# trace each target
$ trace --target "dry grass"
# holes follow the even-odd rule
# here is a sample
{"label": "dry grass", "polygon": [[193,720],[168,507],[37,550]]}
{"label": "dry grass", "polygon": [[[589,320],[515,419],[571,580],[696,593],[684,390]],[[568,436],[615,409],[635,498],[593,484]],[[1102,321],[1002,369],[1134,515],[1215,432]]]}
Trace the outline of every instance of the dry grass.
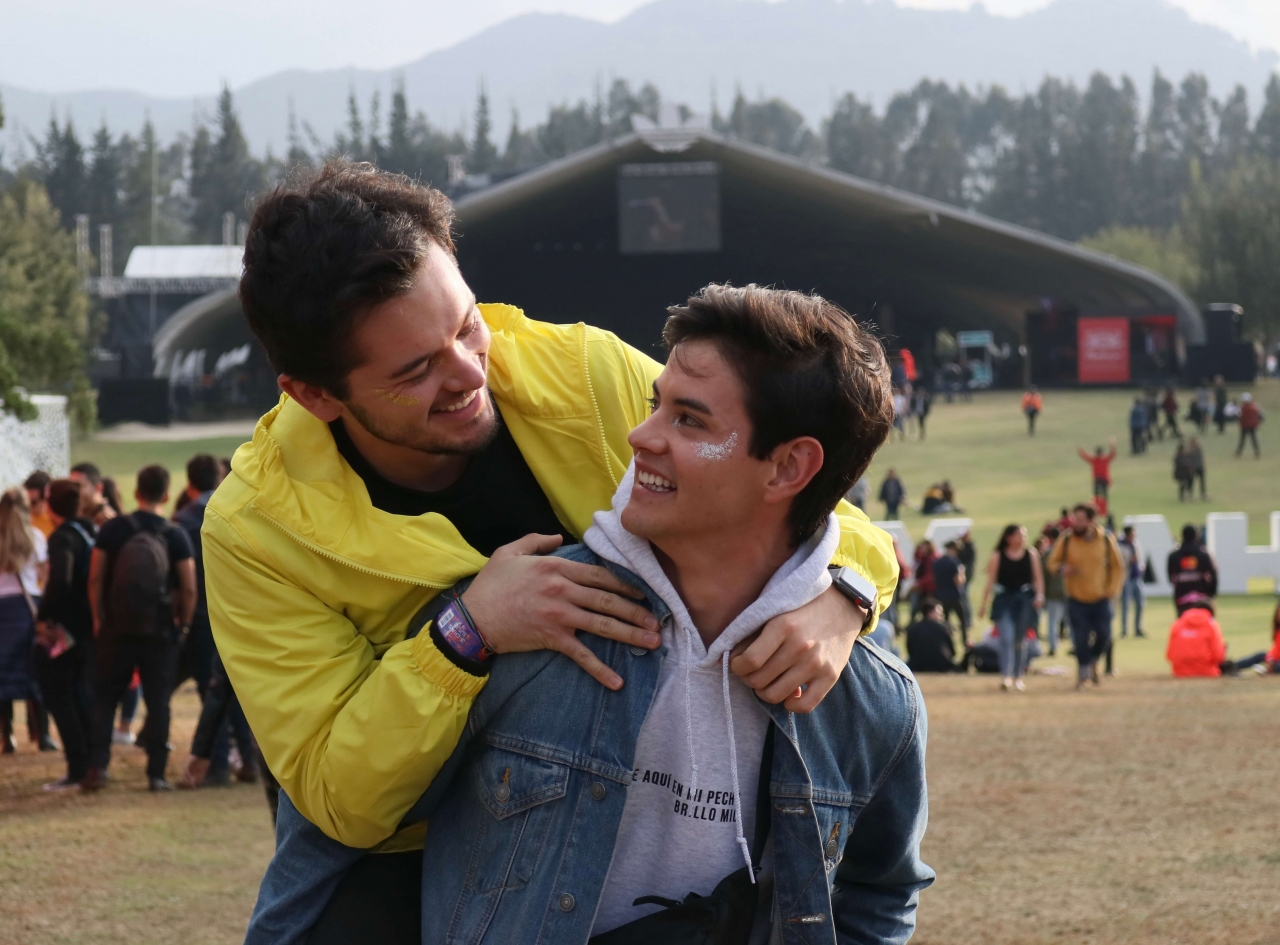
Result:
{"label": "dry grass", "polygon": [[1280,679],[1194,680],[1128,677],[1105,681],[1100,691],[1072,692],[1069,680],[1034,677],[1026,695],[999,694],[990,677],[927,677],[922,680],[930,715],[929,763],[931,814],[923,858],[939,872],[938,882],[922,895],[917,940],[922,945],[965,945],[969,943],[1249,943],[1280,942],[1280,838],[1275,831],[1280,809],[1276,788],[1280,762],[1274,750]]}
{"label": "dry grass", "polygon": [[[256,888],[274,847],[270,819],[261,787],[246,785],[154,796],[146,791],[145,756],[139,748],[115,747],[110,787],[88,798],[77,792],[45,794],[40,785],[65,773],[61,754],[39,754],[25,742],[25,725],[18,725],[21,740],[18,755],[0,757],[0,942],[4,945],[146,945],[179,941],[191,945],[239,943],[256,895]],[[182,769],[199,707],[193,687],[175,696],[170,776]]]}

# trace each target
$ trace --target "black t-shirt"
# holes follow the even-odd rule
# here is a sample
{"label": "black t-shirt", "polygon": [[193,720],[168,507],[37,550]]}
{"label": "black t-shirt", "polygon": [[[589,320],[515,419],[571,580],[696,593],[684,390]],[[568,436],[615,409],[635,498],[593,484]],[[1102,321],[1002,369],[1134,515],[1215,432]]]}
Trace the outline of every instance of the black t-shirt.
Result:
{"label": "black t-shirt", "polygon": [[180,562],[194,557],[190,538],[182,528],[153,513],[139,510],[130,515],[113,519],[104,524],[99,532],[95,547],[107,554],[109,562],[113,563],[115,555],[132,536],[137,533],[139,525],[157,532],[165,539],[171,570]]}
{"label": "black t-shirt", "polygon": [[959,584],[960,564],[957,559],[948,554],[940,557],[933,563],[933,573],[935,584],[935,596],[940,602],[953,603],[960,599],[960,588]]}
{"label": "black t-shirt", "polygon": [[954,648],[951,629],[947,625],[928,619],[911,624],[906,631],[906,643],[908,654],[908,666],[915,672],[950,672],[954,670]]}
{"label": "black t-shirt", "polygon": [[471,546],[487,557],[497,548],[531,533],[562,535],[568,544],[577,540],[564,529],[506,426],[499,420],[498,432],[490,444],[472,456],[464,473],[456,483],[441,491],[427,492],[398,485],[382,477],[356,449],[341,421],[329,424],[339,452],[364,482],[374,507],[392,514],[410,516],[437,513],[448,519]]}

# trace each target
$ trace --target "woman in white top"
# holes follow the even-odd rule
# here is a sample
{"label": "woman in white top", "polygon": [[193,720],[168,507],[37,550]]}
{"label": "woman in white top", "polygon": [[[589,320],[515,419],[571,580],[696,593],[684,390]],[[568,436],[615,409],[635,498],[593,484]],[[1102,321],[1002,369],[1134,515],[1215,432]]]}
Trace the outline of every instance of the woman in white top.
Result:
{"label": "woman in white top", "polygon": [[26,495],[22,489],[9,489],[0,496],[0,743],[4,754],[15,751],[12,736],[13,700],[28,700],[29,734],[45,748],[46,743],[56,749],[47,736],[47,722],[38,704],[39,695],[33,674],[33,649],[35,638],[35,610],[38,606],[40,592],[47,574],[47,546],[44,536],[31,526]]}

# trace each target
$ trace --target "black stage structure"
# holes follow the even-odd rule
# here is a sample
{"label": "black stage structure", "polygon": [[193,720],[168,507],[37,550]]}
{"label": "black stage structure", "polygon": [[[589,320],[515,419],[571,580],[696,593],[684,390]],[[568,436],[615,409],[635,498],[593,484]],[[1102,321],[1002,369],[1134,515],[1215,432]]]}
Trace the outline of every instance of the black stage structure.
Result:
{"label": "black stage structure", "polygon": [[[994,347],[1007,354],[1005,383],[1075,384],[1075,329],[1078,318],[1131,320],[1132,383],[1175,377],[1188,346],[1205,342],[1204,321],[1195,306],[1177,287],[1148,270],[1049,236],[851,176],[701,128],[649,128],[606,142],[457,199],[458,251],[462,271],[480,299],[518,304],[531,317],[558,322],[583,321],[613,330],[627,341],[655,355],[666,308],[708,282],[757,283],[817,292],[878,325],[891,349],[904,345],[928,362],[938,331],[992,331]],[[1029,354],[1029,372],[1018,352]]]}

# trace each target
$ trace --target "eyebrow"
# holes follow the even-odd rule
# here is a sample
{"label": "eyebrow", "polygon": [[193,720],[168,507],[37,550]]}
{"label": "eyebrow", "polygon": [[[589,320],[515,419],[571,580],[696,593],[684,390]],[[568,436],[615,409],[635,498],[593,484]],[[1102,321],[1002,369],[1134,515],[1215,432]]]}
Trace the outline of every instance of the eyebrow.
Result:
{"label": "eyebrow", "polygon": [[[390,380],[397,379],[411,372],[430,360],[437,352],[432,353],[420,356],[407,363],[389,375]],[[467,312],[467,319],[477,312],[477,305],[474,293],[471,298],[471,302]]]}
{"label": "eyebrow", "polygon": [[[674,399],[673,403],[691,410],[708,415],[713,415],[713,411],[704,403],[696,399],[683,397]],[[656,380],[652,385],[654,396],[661,399]]]}

